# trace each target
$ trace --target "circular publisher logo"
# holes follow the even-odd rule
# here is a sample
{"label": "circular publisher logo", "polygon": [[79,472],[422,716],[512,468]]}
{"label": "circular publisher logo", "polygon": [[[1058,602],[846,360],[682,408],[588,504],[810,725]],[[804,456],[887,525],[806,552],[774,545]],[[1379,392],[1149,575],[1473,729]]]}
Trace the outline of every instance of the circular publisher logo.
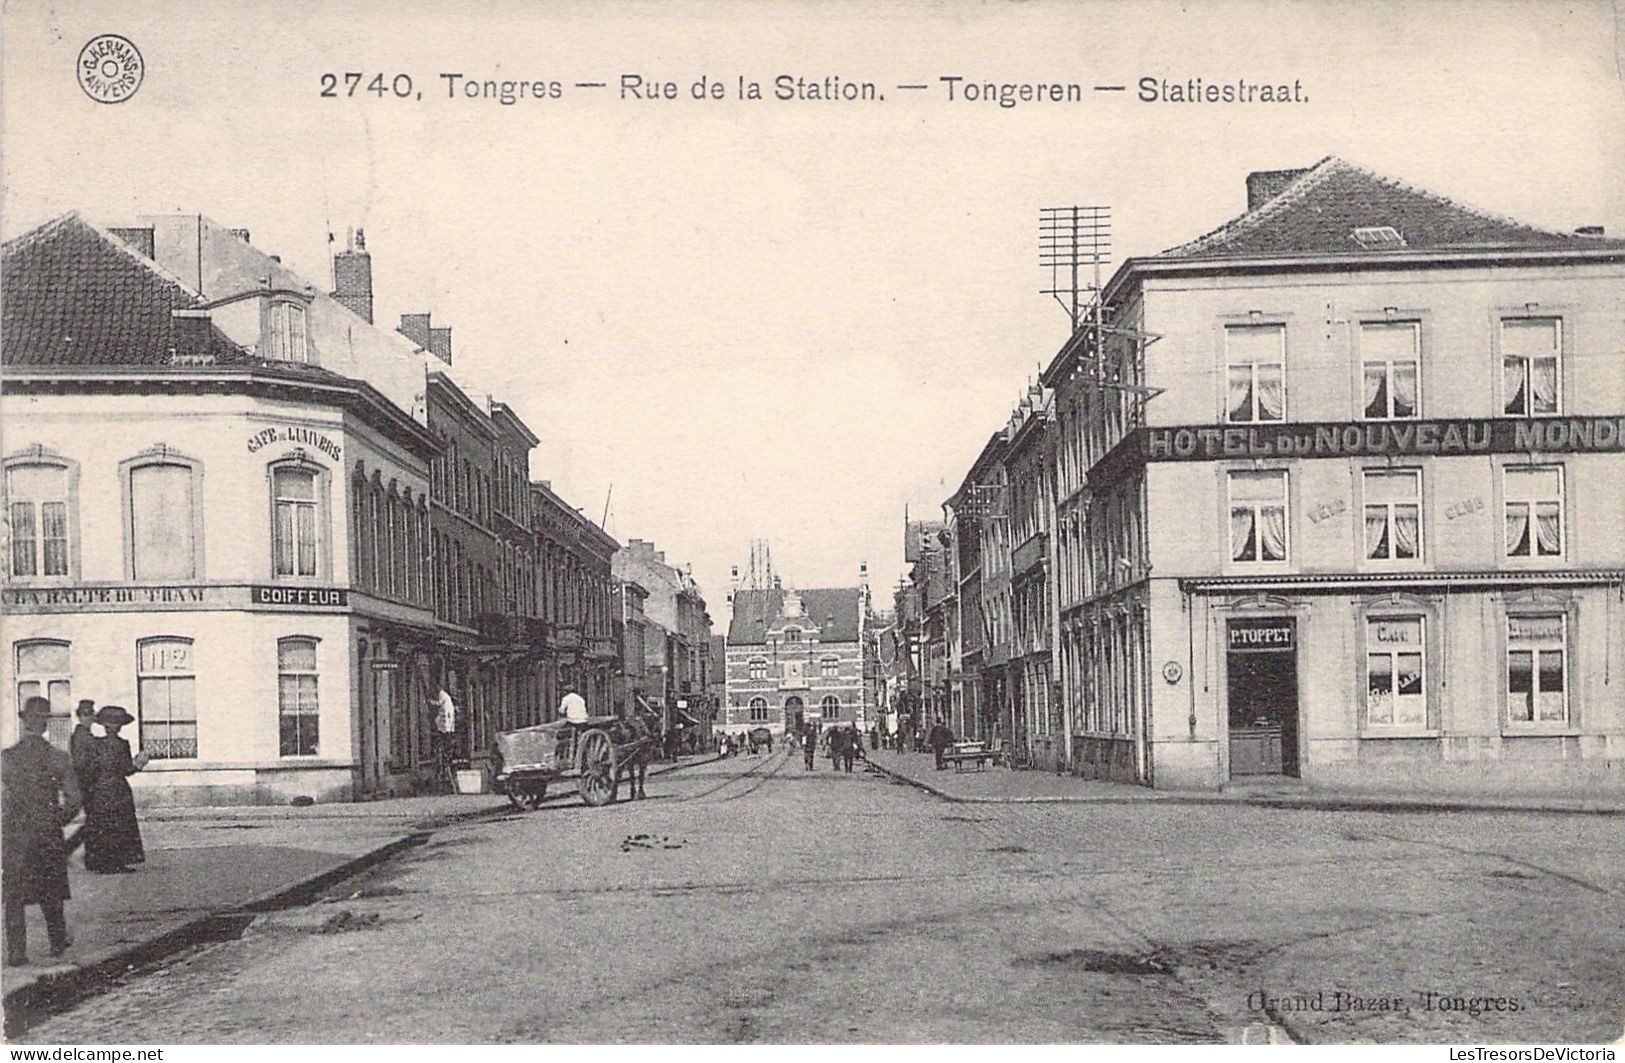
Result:
{"label": "circular publisher logo", "polygon": [[79,85],[91,99],[99,103],[112,104],[123,102],[135,94],[144,79],[144,60],[136,46],[125,37],[114,34],[102,34],[88,41],[78,55],[77,74]]}

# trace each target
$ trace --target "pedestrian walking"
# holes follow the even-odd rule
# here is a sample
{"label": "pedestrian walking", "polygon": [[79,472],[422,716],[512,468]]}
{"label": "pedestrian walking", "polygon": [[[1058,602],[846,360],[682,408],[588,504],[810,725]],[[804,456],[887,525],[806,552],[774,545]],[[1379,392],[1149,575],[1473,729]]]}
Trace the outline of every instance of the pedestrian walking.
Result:
{"label": "pedestrian walking", "polygon": [[817,747],[817,735],[809,728],[804,734],[802,744],[805,770],[814,770]]}
{"label": "pedestrian walking", "polygon": [[828,752],[832,763],[832,770],[840,771],[848,742],[848,733],[844,728],[836,727],[829,732]]}
{"label": "pedestrian walking", "polygon": [[945,767],[944,755],[948,748],[952,745],[954,740],[952,731],[939,719],[933,725],[926,740],[935,756],[935,768],[942,771]]}
{"label": "pedestrian walking", "polygon": [[100,874],[134,871],[129,865],[144,862],[144,851],[128,776],[144,768],[150,759],[144,751],[132,757],[128,742],[119,735],[119,729],[135,720],[122,706],[108,705],[97,712],[96,719],[106,733],[96,740],[93,781],[86,800],[86,821],[83,833],[86,869]]}
{"label": "pedestrian walking", "polygon": [[[77,723],[69,739],[69,754],[81,797],[89,795],[94,774],[96,736],[92,728],[95,721],[96,709],[93,699],[81,699],[76,710]],[[83,824],[69,835],[66,844],[66,852],[70,855],[82,844]]]}
{"label": "pedestrian walking", "polygon": [[52,710],[47,698],[28,698],[20,714],[22,736],[17,744],[0,753],[0,891],[3,898],[5,963],[10,967],[26,964],[26,905],[37,904],[44,915],[52,956],[60,956],[73,943],[66,926],[63,902],[70,897],[67,860],[61,829],[78,813],[81,801],[70,755],[50,745],[44,737]]}

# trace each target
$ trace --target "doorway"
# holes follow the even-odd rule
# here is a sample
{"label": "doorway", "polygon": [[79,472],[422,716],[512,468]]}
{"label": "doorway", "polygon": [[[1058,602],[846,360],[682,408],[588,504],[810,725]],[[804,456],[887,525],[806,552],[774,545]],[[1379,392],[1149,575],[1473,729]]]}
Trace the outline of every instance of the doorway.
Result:
{"label": "doorway", "polygon": [[1289,618],[1252,618],[1227,622],[1227,705],[1231,778],[1278,775],[1297,777],[1300,773],[1298,742],[1299,733],[1295,619]]}

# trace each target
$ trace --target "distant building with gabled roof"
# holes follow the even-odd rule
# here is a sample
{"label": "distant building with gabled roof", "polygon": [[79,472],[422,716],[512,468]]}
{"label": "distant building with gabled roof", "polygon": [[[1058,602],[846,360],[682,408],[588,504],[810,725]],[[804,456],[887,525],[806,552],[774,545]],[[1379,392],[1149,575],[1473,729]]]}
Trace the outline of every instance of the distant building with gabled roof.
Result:
{"label": "distant building with gabled roof", "polygon": [[768,589],[740,588],[734,592],[732,617],[726,642],[726,705],[718,720],[720,729],[734,734],[765,726],[776,734],[809,726],[827,727],[854,724],[864,731],[877,720],[871,685],[866,683],[866,654],[871,653],[869,589],[865,583],[855,587],[795,589],[780,585]]}

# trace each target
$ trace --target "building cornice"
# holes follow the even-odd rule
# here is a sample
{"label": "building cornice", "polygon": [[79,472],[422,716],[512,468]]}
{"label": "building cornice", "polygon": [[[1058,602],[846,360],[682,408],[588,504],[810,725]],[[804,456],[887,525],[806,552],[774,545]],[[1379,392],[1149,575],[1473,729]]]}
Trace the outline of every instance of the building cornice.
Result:
{"label": "building cornice", "polygon": [[24,365],[0,367],[0,394],[149,394],[180,391],[249,395],[275,399],[306,398],[355,412],[364,422],[386,433],[425,461],[441,453],[441,447],[427,428],[406,415],[368,383],[331,374],[313,376],[296,369],[281,370],[271,365],[239,366],[57,366]]}

